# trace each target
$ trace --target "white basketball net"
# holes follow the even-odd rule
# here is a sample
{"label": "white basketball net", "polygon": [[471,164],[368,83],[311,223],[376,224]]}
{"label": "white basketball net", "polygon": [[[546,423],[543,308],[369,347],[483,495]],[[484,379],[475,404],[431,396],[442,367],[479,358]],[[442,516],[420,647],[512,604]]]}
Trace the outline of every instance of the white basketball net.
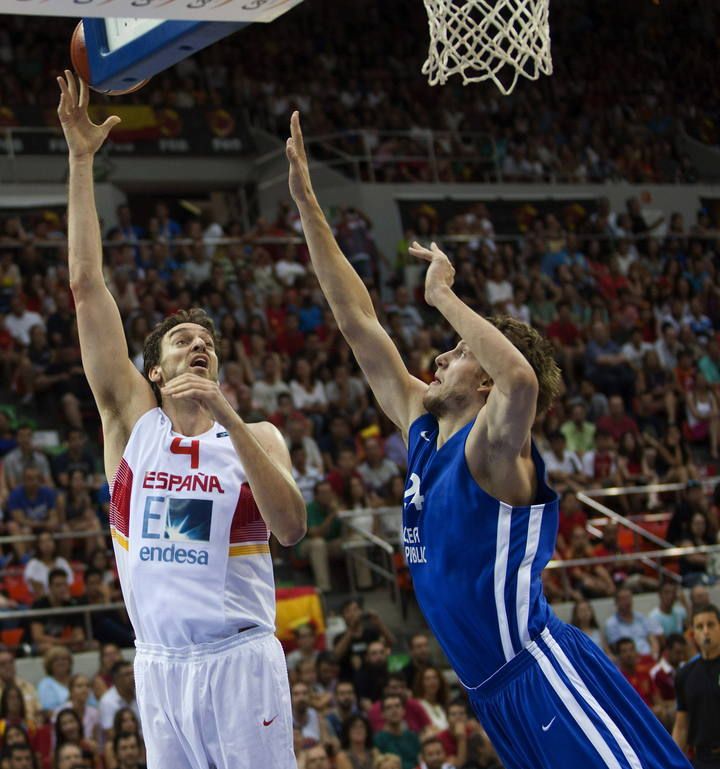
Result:
{"label": "white basketball net", "polygon": [[465,84],[491,79],[506,96],[512,92],[520,75],[535,81],[541,73],[552,75],[549,20],[549,0],[424,0],[429,20],[430,38],[429,55],[421,71],[428,76],[430,85],[444,84],[451,75],[460,74]]}

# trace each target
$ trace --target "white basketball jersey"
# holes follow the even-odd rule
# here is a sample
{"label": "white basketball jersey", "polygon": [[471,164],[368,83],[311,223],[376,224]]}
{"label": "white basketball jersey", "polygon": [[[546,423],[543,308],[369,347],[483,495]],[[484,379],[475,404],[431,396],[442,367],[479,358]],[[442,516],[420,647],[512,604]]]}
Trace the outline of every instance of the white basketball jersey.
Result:
{"label": "white basketball jersey", "polygon": [[227,638],[252,625],[275,631],[275,591],[268,530],[255,503],[242,466],[227,431],[217,423],[203,435],[188,437],[173,433],[170,418],[158,407],[144,414],[134,427],[111,486],[110,523],[121,586],[130,619],[138,641],[170,647],[180,647]]}

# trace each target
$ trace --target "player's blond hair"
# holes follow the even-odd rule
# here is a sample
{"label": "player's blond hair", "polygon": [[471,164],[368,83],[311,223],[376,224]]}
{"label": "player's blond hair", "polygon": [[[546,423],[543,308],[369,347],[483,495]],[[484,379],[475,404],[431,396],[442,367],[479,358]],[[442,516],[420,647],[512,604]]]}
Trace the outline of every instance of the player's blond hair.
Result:
{"label": "player's blond hair", "polygon": [[540,335],[538,331],[527,324],[509,316],[494,316],[486,319],[507,337],[523,355],[535,372],[539,386],[537,402],[537,413],[541,414],[547,411],[561,391],[561,372],[555,360],[553,347],[549,340]]}

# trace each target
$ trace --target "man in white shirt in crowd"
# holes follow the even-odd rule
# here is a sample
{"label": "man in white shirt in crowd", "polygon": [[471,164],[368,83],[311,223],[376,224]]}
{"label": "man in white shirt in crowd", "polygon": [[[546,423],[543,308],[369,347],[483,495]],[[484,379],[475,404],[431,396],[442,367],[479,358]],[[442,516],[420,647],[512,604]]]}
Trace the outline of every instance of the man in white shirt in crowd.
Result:
{"label": "man in white shirt in crowd", "polygon": [[27,310],[25,302],[21,294],[17,293],[12,296],[10,303],[10,311],[5,318],[5,327],[8,332],[17,343],[24,347],[28,346],[30,342],[30,331],[36,325],[41,325],[44,329],[44,322],[42,317],[38,313]]}
{"label": "man in white shirt in crowd", "polygon": [[622,587],[616,593],[615,600],[617,612],[607,619],[605,626],[605,633],[608,643],[612,646],[622,638],[631,638],[635,643],[638,654],[642,656],[651,656],[655,659],[659,658],[660,640],[662,633],[662,627],[655,622],[650,620],[640,613],[633,611],[633,593],[628,587]]}
{"label": "man in white shirt in crowd", "polygon": [[42,485],[54,487],[50,464],[44,453],[33,446],[33,430],[30,425],[22,424],[17,428],[16,439],[18,445],[5,456],[2,467],[7,487],[10,491],[22,482],[25,469],[29,467],[37,468],[40,472]]}
{"label": "man in white shirt in crowd", "polygon": [[566,447],[566,438],[559,430],[549,435],[550,451],[544,453],[543,458],[546,468],[549,483],[560,493],[568,489],[576,489],[586,481],[581,461],[575,452],[569,451]]}
{"label": "man in white shirt in crowd", "polygon": [[687,608],[678,601],[678,594],[677,585],[670,581],[665,581],[659,587],[659,605],[650,612],[649,619],[658,623],[662,628],[663,634],[666,638],[672,634],[680,634],[684,632],[687,615]]}
{"label": "man in white shirt in crowd", "polygon": [[317,483],[322,480],[323,476],[316,468],[309,465],[307,461],[307,453],[303,444],[294,444],[290,446],[290,454],[292,465],[292,475],[306,503],[312,502],[314,498],[314,490]]}
{"label": "man in white shirt in crowd", "polygon": [[367,438],[364,443],[365,455],[365,461],[359,465],[357,469],[367,488],[381,495],[385,493],[387,485],[392,478],[400,473],[398,466],[391,460],[384,456],[383,449],[380,442],[377,438]]}
{"label": "man in white shirt in crowd", "polygon": [[139,711],[135,695],[135,684],[133,666],[131,662],[124,660],[119,660],[111,670],[113,685],[101,698],[99,703],[100,719],[101,726],[106,739],[110,738],[115,715],[122,707],[130,707],[140,723]]}

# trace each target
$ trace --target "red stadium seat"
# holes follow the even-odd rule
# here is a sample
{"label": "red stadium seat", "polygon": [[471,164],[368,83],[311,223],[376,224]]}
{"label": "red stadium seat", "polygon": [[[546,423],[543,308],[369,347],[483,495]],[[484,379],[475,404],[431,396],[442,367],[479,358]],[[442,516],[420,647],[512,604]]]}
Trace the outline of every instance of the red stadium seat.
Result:
{"label": "red stadium seat", "polygon": [[23,628],[14,628],[0,631],[0,642],[11,649],[16,649],[21,643],[25,632]]}
{"label": "red stadium seat", "polygon": [[4,588],[6,593],[10,599],[14,600],[23,605],[30,606],[35,599],[35,597],[27,585],[24,579],[22,570],[15,570],[6,574],[4,582]]}

